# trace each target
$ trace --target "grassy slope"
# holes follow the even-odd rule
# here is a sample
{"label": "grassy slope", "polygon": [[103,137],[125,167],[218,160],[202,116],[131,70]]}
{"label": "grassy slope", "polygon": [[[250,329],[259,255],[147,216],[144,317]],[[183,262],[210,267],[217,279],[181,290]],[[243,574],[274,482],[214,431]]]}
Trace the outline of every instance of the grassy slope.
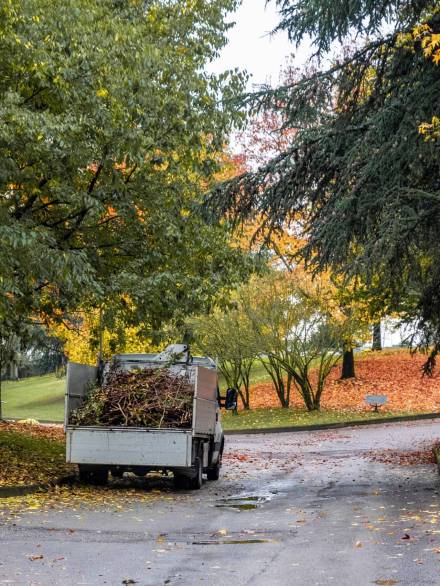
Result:
{"label": "grassy slope", "polygon": [[5,417],[22,419],[29,418],[34,418],[40,420],[62,421],[64,416],[64,403],[65,379],[58,379],[53,375],[46,375],[39,377],[32,377],[16,382],[7,381],[2,383],[3,411]]}

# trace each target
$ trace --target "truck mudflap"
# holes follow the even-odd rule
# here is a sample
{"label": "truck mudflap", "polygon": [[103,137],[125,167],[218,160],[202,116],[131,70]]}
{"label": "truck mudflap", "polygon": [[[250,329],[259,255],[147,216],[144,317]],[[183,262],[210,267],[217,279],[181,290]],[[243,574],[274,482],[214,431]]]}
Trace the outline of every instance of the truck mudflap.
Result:
{"label": "truck mudflap", "polygon": [[141,429],[132,428],[66,427],[66,447],[67,463],[110,466],[122,466],[126,465],[143,467],[180,468],[187,468],[192,466],[192,434],[190,430]]}
{"label": "truck mudflap", "polygon": [[215,465],[221,460],[224,448],[224,438],[223,434],[219,440],[220,441],[213,442],[212,447],[212,453],[210,459],[210,463],[211,465]]}

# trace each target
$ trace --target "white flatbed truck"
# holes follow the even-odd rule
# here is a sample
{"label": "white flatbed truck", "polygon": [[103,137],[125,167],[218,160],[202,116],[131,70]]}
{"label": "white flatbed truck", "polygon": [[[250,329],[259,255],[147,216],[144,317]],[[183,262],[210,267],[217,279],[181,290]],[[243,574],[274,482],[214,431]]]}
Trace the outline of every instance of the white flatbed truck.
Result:
{"label": "white flatbed truck", "polygon": [[[151,471],[173,472],[176,487],[198,489],[202,486],[204,472],[209,480],[219,479],[224,442],[220,410],[223,400],[219,397],[217,368],[213,360],[206,358],[190,357],[184,345],[174,345],[161,354],[128,354],[114,356],[112,360],[123,370],[167,368],[174,374],[183,374],[187,376],[194,388],[192,423],[191,428],[154,428],[132,427],[82,426],[70,424],[70,413],[79,407],[91,384],[95,384],[99,375],[98,368],[76,363],[68,363],[65,404],[66,462],[77,464],[81,481],[96,484],[103,484],[107,482],[109,471],[114,476],[121,477],[126,470],[142,476]],[[166,360],[176,348],[186,350],[179,354],[184,358],[169,365]],[[234,409],[233,397],[229,396],[229,403],[223,406]]]}

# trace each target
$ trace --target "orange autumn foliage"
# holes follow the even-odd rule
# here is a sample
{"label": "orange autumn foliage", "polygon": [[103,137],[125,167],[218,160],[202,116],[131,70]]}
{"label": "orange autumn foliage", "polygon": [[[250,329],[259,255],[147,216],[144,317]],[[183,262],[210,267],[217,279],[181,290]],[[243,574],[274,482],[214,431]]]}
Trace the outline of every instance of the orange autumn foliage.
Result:
{"label": "orange autumn foliage", "polygon": [[[365,394],[386,394],[389,402],[380,410],[386,412],[400,412],[404,411],[419,412],[435,412],[440,411],[440,371],[436,370],[433,377],[422,377],[421,368],[427,356],[419,354],[412,355],[408,350],[399,350],[365,354],[356,360],[356,368],[357,378],[343,381],[339,380],[340,374],[340,365],[336,366],[328,377],[322,397],[321,408],[342,411],[371,411],[371,407],[367,406],[364,401]],[[254,408],[280,407],[273,385],[269,382],[255,385],[251,389],[251,403]],[[298,393],[293,392],[291,407],[303,407],[303,403]]]}
{"label": "orange autumn foliage", "polygon": [[25,436],[56,441],[63,442],[65,437],[64,431],[62,427],[58,425],[52,425],[27,423],[9,422],[4,421],[0,423],[0,431],[4,432],[17,433]]}

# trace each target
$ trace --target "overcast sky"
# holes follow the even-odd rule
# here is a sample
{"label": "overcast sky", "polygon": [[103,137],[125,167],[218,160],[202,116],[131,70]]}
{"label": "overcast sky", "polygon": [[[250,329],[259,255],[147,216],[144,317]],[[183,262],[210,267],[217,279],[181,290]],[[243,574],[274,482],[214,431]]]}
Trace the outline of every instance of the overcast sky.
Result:
{"label": "overcast sky", "polygon": [[275,84],[278,80],[280,71],[291,54],[295,53],[295,62],[299,64],[304,63],[308,56],[309,48],[305,45],[298,50],[288,41],[286,34],[281,33],[271,36],[270,33],[280,21],[273,0],[266,7],[266,0],[243,0],[242,4],[235,14],[230,16],[230,20],[237,23],[229,32],[229,43],[223,50],[221,56],[210,67],[211,71],[218,72],[237,67],[242,70],[247,70],[251,75],[250,84],[259,84],[271,81]]}

